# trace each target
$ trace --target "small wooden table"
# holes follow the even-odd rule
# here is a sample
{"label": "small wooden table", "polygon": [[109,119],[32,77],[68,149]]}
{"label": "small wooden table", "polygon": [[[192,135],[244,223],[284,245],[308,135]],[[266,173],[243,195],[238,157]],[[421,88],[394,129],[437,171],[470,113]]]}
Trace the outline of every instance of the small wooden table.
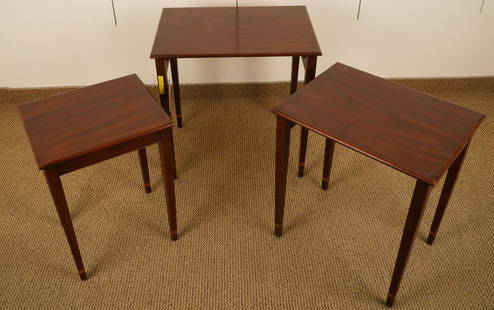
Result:
{"label": "small wooden table", "polygon": [[[322,55],[309,15],[305,6],[264,6],[262,7],[213,7],[191,8],[164,8],[160,19],[150,57],[155,60],[157,76],[162,107],[170,116],[169,103],[168,65],[171,64],[171,73],[176,114],[178,127],[182,127],[181,103],[177,59],[183,58],[242,57],[292,56],[291,85],[290,93],[293,94],[297,89],[299,63],[301,57],[305,70],[305,84],[315,78],[316,70],[317,56]],[[300,166],[299,175],[302,177],[308,137],[308,131],[302,127],[300,149]]]}
{"label": "small wooden table", "polygon": [[277,115],[276,150],[275,223],[275,235],[282,236],[282,230],[286,188],[287,169],[291,127],[296,123],[326,137],[326,143],[322,186],[324,190],[328,187],[331,164],[335,142],[340,143],[417,179],[406,221],[386,302],[387,306],[392,306],[432,187],[438,182],[444,173],[448,171],[427,242],[432,244],[436,235],[469,145],[471,138],[485,116],[478,113],[344,65],[337,63],[272,111]]}
{"label": "small wooden table", "polygon": [[38,167],[43,171],[81,279],[87,278],[66,200],[60,177],[62,175],[128,152],[138,150],[141,170],[146,192],[151,192],[149,173],[145,147],[158,142],[166,197],[171,239],[177,240],[177,232],[174,183],[176,175],[172,133],[173,124],[168,115],[162,110],[148,90],[136,75],[131,75],[26,104],[19,107],[24,124]]}

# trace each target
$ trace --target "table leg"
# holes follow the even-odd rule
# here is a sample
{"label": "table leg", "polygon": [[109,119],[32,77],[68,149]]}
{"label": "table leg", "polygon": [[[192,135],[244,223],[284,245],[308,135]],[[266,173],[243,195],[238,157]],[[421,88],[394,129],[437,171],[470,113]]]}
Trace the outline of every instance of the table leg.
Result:
{"label": "table leg", "polygon": [[159,144],[161,167],[164,185],[165,196],[167,204],[167,208],[169,227],[171,239],[174,241],[178,239],[177,231],[176,210],[176,202],[174,184],[173,161],[173,150],[172,129],[171,127],[164,130],[161,135],[161,140]]}
{"label": "table leg", "polygon": [[407,262],[423,215],[432,186],[422,181],[417,180],[410,206],[407,217],[400,245],[388,294],[386,304],[390,308],[393,304],[398,291]]}
{"label": "table leg", "polygon": [[148,162],[147,157],[146,150],[147,149],[143,148],[138,150],[138,153],[141,171],[146,193],[151,193],[151,189],[149,173]]}
{"label": "table leg", "polygon": [[467,144],[450,167],[448,171],[435,214],[427,241],[428,245],[432,245],[434,241],[438,231],[441,222],[448,204],[455,185],[460,171],[465,157],[469,146],[469,144]]}
{"label": "table leg", "polygon": [[174,179],[178,179],[178,177],[176,165],[175,149],[174,145],[173,134],[170,134],[171,143],[172,153],[172,167]]}
{"label": "table leg", "polygon": [[167,72],[169,61],[168,59],[155,59],[155,63],[157,75],[159,91],[160,101],[163,109],[170,115],[169,102],[169,94],[168,77]]}
{"label": "table leg", "polygon": [[[307,144],[308,142],[308,129],[304,127],[301,127],[300,144],[299,155],[299,159],[298,176],[303,178],[305,164]],[[315,78],[317,60],[317,56],[308,56],[302,58],[304,63],[305,71],[305,75],[304,84],[307,84]]]}
{"label": "table leg", "polygon": [[66,200],[59,174],[56,168],[48,168],[43,171],[54,203],[62,226],[64,230],[68,242],[81,280],[86,280],[87,278],[75,233]]}
{"label": "table leg", "polygon": [[292,59],[291,81],[290,88],[290,95],[294,94],[297,90],[298,84],[298,78],[299,64],[300,56],[293,56]]}
{"label": "table leg", "polygon": [[329,186],[329,180],[331,171],[333,155],[335,146],[335,142],[332,140],[328,138],[326,138],[325,145],[324,166],[323,166],[322,187],[323,190],[327,190]]}
{"label": "table leg", "polygon": [[306,152],[308,141],[308,129],[303,127],[301,127],[300,140],[299,157],[298,174],[299,178],[304,176],[304,172],[306,156]]}
{"label": "table leg", "polygon": [[276,145],[276,158],[275,181],[275,235],[279,237],[282,235],[283,225],[283,220],[285,200],[287,178],[288,162],[290,139],[290,130],[291,128],[290,123],[291,122],[277,115]]}
{"label": "table leg", "polygon": [[181,102],[180,90],[179,79],[178,69],[177,58],[171,58],[170,60],[171,70],[173,85],[174,98],[175,106],[177,121],[177,127],[182,128]]}

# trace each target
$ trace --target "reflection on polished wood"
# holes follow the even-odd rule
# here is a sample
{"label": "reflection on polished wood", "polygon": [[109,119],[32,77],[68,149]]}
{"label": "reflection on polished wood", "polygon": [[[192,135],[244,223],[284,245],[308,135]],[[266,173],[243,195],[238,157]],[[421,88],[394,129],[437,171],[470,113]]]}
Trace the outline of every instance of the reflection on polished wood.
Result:
{"label": "reflection on polished wood", "polygon": [[[485,116],[478,113],[344,65],[337,63],[273,110],[277,118],[276,149],[275,221],[275,234],[280,237],[282,233],[285,201],[289,143],[291,123],[299,124],[304,128],[318,133],[326,138],[322,188],[327,189],[329,185],[329,178],[335,142],[342,144],[417,179],[415,189],[409,209],[386,302],[387,306],[392,306],[396,297],[431,189],[448,170],[447,176],[427,243],[432,244],[436,235],[469,145],[471,138]],[[303,162],[306,146],[301,144],[301,153],[299,165],[299,176],[303,175]]]}
{"label": "reflection on polished wood", "polygon": [[307,11],[306,6],[263,6],[261,7],[206,7],[184,8],[164,8],[158,25],[150,57],[155,60],[158,83],[163,76],[164,92],[159,96],[163,107],[169,113],[169,97],[167,81],[167,62],[171,64],[171,73],[173,84],[175,107],[178,127],[183,127],[183,118],[181,110],[181,101],[178,62],[178,58],[237,57],[253,57],[292,56],[291,94],[295,91],[298,74],[298,64],[301,56],[305,57],[305,62],[309,59],[310,65],[306,75],[306,82],[315,76],[316,57],[322,54]]}
{"label": "reflection on polished wood", "polygon": [[83,263],[60,177],[62,175],[132,151],[137,151],[145,190],[148,194],[151,190],[147,156],[145,146],[159,142],[166,197],[171,240],[177,240],[177,231],[175,197],[173,181],[175,164],[172,134],[172,123],[169,117],[157,103],[144,85],[135,74],[105,82],[26,104],[19,107],[21,115],[38,167],[43,171],[77,268],[81,280],[86,280],[87,276]]}

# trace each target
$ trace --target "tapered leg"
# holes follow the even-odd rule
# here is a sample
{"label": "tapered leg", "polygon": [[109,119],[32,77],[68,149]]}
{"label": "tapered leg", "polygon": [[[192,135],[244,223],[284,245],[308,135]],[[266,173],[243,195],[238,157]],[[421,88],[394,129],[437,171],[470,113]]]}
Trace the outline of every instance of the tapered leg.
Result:
{"label": "tapered leg", "polygon": [[308,129],[304,127],[301,127],[300,140],[299,155],[298,176],[298,177],[302,177],[304,176],[304,172],[306,156],[306,152],[308,141]]}
{"label": "tapered leg", "polygon": [[334,151],[335,143],[334,141],[328,138],[326,138],[325,147],[324,164],[323,169],[322,184],[322,188],[323,190],[327,190],[329,186],[329,180],[331,171],[333,155]]}
{"label": "tapered leg", "polygon": [[174,179],[178,179],[178,177],[176,165],[175,149],[173,139],[173,135],[171,134],[170,136],[171,140],[172,156],[173,160],[172,165]]}
{"label": "tapered leg", "polygon": [[275,181],[275,235],[279,237],[282,235],[283,225],[283,220],[287,180],[288,158],[289,154],[290,134],[290,128],[291,130],[290,122],[280,116],[277,116],[276,146],[276,158]]}
{"label": "tapered leg", "polygon": [[155,59],[155,63],[157,75],[159,91],[160,98],[160,102],[164,110],[170,115],[169,102],[169,94],[168,77],[167,72],[169,60],[167,59]]}
{"label": "tapered leg", "polygon": [[145,188],[146,193],[151,193],[151,189],[149,173],[146,149],[144,148],[138,150],[139,159],[141,170],[141,172]]}
{"label": "tapered leg", "polygon": [[180,88],[179,81],[178,68],[177,59],[175,58],[171,58],[170,61],[172,77],[175,107],[177,120],[177,124],[179,128],[182,128],[182,124],[181,103]]}
{"label": "tapered leg", "polygon": [[[302,126],[301,131],[300,140],[299,159],[298,176],[303,178],[306,156],[306,152],[308,140],[308,129]],[[303,57],[303,60],[305,68],[305,75],[304,84],[307,84],[315,78],[317,60],[317,56],[310,56],[306,57]]]}
{"label": "tapered leg", "polygon": [[86,280],[87,278],[75,233],[66,200],[59,174],[55,168],[48,168],[44,170],[44,174],[61,223],[71,250],[81,280]]}
{"label": "tapered leg", "polygon": [[297,90],[299,65],[300,56],[293,56],[292,59],[291,81],[290,88],[290,95],[294,94]]}
{"label": "tapered leg", "polygon": [[407,217],[400,245],[389,290],[386,302],[387,307],[391,307],[393,304],[401,282],[403,274],[419,227],[432,186],[422,181],[417,180]]}
{"label": "tapered leg", "polygon": [[169,226],[170,234],[172,240],[174,241],[178,239],[177,231],[176,210],[176,202],[174,184],[173,161],[173,152],[172,127],[166,129],[162,132],[162,136],[159,145],[160,157],[162,173],[164,184],[165,197],[166,197]]}
{"label": "tapered leg", "polygon": [[434,241],[438,231],[441,222],[455,185],[460,171],[465,157],[469,146],[469,144],[467,144],[450,167],[447,174],[436,211],[430,231],[427,241],[428,244],[432,245]]}

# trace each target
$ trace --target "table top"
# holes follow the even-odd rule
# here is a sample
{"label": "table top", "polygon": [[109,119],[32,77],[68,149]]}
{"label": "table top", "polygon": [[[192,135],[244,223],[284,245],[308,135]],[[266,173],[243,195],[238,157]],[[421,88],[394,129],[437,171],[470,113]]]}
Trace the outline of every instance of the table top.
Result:
{"label": "table top", "polygon": [[273,112],[386,164],[409,175],[433,185],[435,185],[467,143],[484,118],[484,115],[364,72],[339,63],[334,65],[273,110]]}
{"label": "table top", "polygon": [[264,7],[215,7],[181,8],[164,8],[158,26],[150,58],[222,57],[290,56],[320,56],[321,52],[307,10],[305,6],[266,6]]}
{"label": "table top", "polygon": [[69,92],[63,94],[42,99],[19,107],[26,131],[39,168],[42,169],[70,159],[96,151],[172,126],[173,123],[138,77],[134,74]]}

